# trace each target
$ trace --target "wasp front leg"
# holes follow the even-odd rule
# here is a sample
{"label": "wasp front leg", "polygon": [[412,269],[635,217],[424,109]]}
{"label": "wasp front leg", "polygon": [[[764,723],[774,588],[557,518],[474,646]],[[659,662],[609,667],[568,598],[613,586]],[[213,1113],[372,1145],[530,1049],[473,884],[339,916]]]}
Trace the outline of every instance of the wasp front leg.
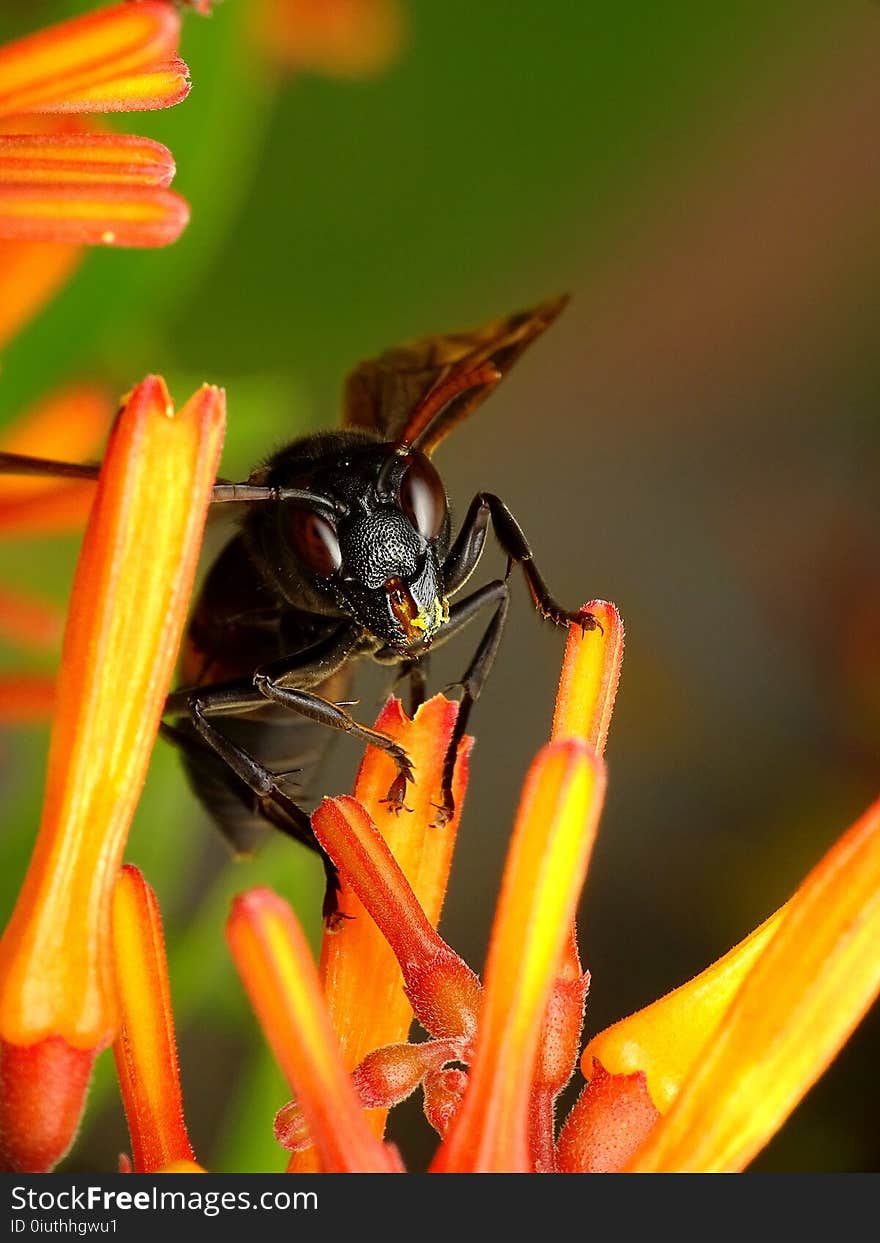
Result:
{"label": "wasp front leg", "polygon": [[472,500],[460,531],[444,563],[444,579],[448,594],[452,595],[466,583],[482,556],[490,520],[501,549],[508,556],[508,576],[514,564],[521,568],[534,603],[544,618],[566,628],[577,624],[585,632],[597,628],[600,624],[594,615],[585,610],[574,612],[566,610],[554,599],[536,565],[531,548],[521,528],[504,502],[492,493],[478,493]]}

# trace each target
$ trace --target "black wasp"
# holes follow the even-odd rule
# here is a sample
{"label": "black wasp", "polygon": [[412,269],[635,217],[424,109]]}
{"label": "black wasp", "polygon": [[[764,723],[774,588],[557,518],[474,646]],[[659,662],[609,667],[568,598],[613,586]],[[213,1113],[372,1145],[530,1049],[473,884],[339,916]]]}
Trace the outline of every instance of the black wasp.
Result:
{"label": "black wasp", "polygon": [[[391,809],[402,808],[413,769],[399,744],[353,719],[344,703],[355,658],[369,657],[409,677],[414,706],[423,699],[428,651],[455,635],[480,612],[489,614],[488,624],[460,681],[461,705],[447,755],[437,811],[440,821],[452,812],[452,779],[456,748],[496,656],[508,607],[510,569],[518,564],[540,614],[559,625],[597,626],[591,613],[565,611],[551,596],[520,527],[503,501],[489,492],[476,494],[454,539],[445,488],[430,459],[451,429],[487,397],[523,352],[555,319],[567,300],[561,298],[471,331],[422,339],[361,364],[346,381],[344,429],[305,436],[277,452],[243,484],[217,483],[215,502],[244,502],[244,518],[207,575],[190,620],[181,663],[183,686],[168,697],[162,733],[180,747],[193,789],[236,850],[246,851],[267,821],[316,850],[308,816],[289,793],[293,774],[300,789],[307,788],[330,738],[328,726],[387,751],[398,770],[387,797]],[[451,603],[468,581],[482,556],[489,522],[508,561],[507,574]],[[0,454],[0,471],[95,477],[97,469]],[[336,872],[325,858],[328,880],[325,915],[336,911]]]}

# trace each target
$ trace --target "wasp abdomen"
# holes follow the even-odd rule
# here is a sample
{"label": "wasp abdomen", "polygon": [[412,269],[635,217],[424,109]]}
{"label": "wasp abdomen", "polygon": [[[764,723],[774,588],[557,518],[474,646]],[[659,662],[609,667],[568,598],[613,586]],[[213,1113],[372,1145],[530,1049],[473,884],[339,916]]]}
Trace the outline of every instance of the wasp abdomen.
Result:
{"label": "wasp abdomen", "polygon": [[[208,690],[237,679],[251,678],[255,670],[284,656],[293,646],[309,647],[327,628],[327,619],[301,613],[280,602],[252,562],[243,537],[237,537],[223,550],[207,576],[193,613],[182,652],[180,671],[182,686]],[[268,702],[244,715],[217,716],[212,720],[224,736],[270,771],[281,776],[293,802],[308,804],[314,797],[319,769],[334,735],[320,725],[274,703]],[[184,766],[194,793],[237,853],[251,853],[270,822],[302,838],[302,824],[285,822],[283,811],[260,802],[252,790],[201,740],[190,718],[176,718],[173,729],[183,752]],[[334,700],[345,699],[350,679],[350,666],[309,687],[318,694]]]}

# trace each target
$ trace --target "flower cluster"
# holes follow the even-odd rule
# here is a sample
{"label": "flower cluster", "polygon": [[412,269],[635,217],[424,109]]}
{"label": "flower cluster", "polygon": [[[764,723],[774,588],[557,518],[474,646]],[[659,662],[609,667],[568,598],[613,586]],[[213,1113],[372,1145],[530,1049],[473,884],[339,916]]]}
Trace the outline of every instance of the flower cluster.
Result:
{"label": "flower cluster", "polygon": [[[574,917],[601,811],[606,778],[602,759],[622,656],[622,625],[613,605],[592,601],[602,629],[569,635],[552,736],[527,774],[507,861],[483,983],[437,932],[458,824],[435,824],[438,787],[457,705],[437,696],[409,720],[395,700],[388,703],[378,725],[406,746],[416,769],[408,816],[397,816],[381,801],[392,776],[386,754],[368,751],[352,797],[325,799],[313,817],[315,835],[340,869],[343,920],[327,931],[317,967],[294,914],[282,897],[261,887],[236,899],[227,926],[228,943],[253,1007],[296,1097],[275,1119],[276,1136],[291,1152],[291,1171],[398,1171],[402,1156],[382,1140],[388,1110],[418,1088],[441,1140],[431,1168],[438,1171],[736,1170],[744,1166],[779,1126],[858,1021],[880,983],[880,803],[869,810],[816,867],[787,905],[697,979],[590,1040],[579,1059],[587,1084],[561,1129],[556,1127],[554,1102],[576,1067],[588,980],[578,961]],[[113,429],[71,599],[54,721],[43,820],[18,904],[0,944],[0,1153],[6,1169],[50,1169],[72,1141],[95,1053],[112,1041],[137,1171],[198,1170],[183,1119],[161,927],[155,899],[140,873],[120,866],[126,831],[141,786],[179,641],[222,433],[223,394],[205,388],[176,414],[160,379],[148,378],[129,397]],[[462,808],[470,742],[463,741],[456,768],[456,806]],[[428,1036],[418,1043],[406,1039],[414,1015]]]}

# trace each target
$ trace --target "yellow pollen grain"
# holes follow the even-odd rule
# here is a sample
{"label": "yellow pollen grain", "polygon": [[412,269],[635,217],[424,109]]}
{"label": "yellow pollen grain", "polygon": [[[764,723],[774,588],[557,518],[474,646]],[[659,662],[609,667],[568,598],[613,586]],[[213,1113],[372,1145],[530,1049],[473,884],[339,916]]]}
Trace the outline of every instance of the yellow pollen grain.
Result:
{"label": "yellow pollen grain", "polygon": [[434,600],[430,610],[420,610],[416,616],[411,620],[410,624],[413,629],[425,632],[436,630],[448,617],[448,603],[438,597]]}

